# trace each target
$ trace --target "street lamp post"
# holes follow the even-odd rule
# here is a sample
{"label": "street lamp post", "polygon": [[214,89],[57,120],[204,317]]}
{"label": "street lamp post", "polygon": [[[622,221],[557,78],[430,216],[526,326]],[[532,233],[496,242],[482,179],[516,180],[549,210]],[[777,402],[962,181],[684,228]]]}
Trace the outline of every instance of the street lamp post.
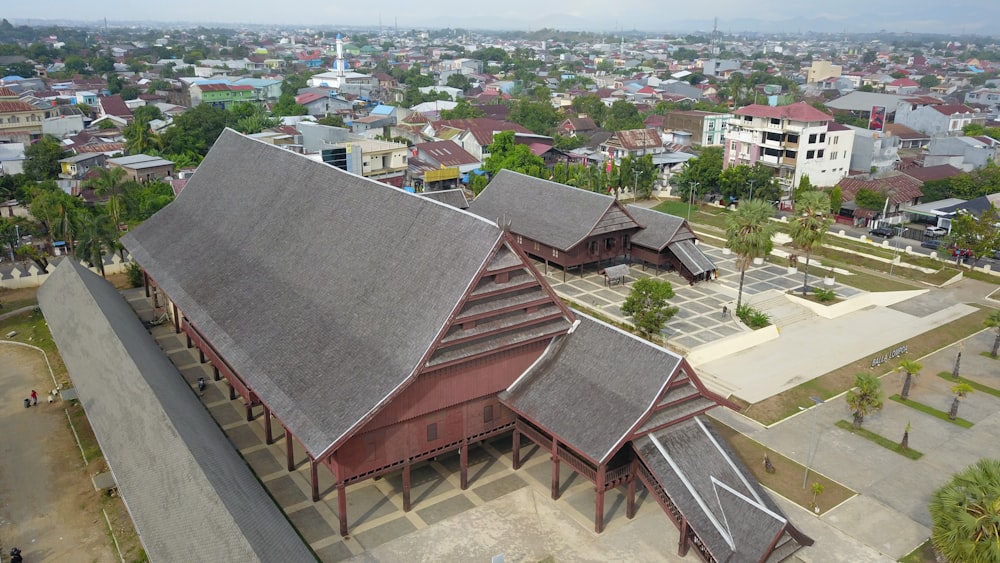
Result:
{"label": "street lamp post", "polygon": [[[816,412],[818,405],[823,404],[823,400],[813,396],[809,398],[815,403],[813,407],[813,415],[809,441],[802,488],[805,489],[808,480],[809,470],[814,458],[815,452],[818,446],[815,442],[814,436],[816,429]],[[806,410],[801,407],[798,408],[801,410]]]}
{"label": "street lamp post", "polygon": [[749,201],[752,201],[753,197],[754,179],[750,179],[749,184],[750,184],[749,197]]}
{"label": "street lamp post", "polygon": [[640,172],[639,170],[635,170],[633,171],[635,179],[634,186],[633,198],[634,202],[638,197],[638,179]]}
{"label": "street lamp post", "polygon": [[688,210],[687,217],[688,222],[690,222],[691,209],[693,205],[694,194],[699,182],[692,182],[690,186],[689,193],[689,206]]}

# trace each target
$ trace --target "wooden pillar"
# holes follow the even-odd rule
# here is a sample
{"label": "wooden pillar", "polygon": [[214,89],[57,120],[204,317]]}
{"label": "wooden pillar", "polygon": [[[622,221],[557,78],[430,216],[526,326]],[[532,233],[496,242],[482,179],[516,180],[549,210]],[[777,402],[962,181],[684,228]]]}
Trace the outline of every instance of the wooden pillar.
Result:
{"label": "wooden pillar", "polygon": [[235,388],[230,382],[229,385],[229,398],[231,401],[236,399],[236,393]]}
{"label": "wooden pillar", "polygon": [[551,457],[552,463],[551,494],[551,498],[556,501],[560,496],[560,461],[558,457],[558,442],[553,436],[552,441]]}
{"label": "wooden pillar", "polygon": [[190,349],[193,345],[193,342],[190,336],[191,335],[189,335],[185,333],[186,339],[186,347]]}
{"label": "wooden pillar", "polygon": [[404,512],[409,512],[411,509],[410,486],[411,488],[410,461],[405,461],[402,471],[403,495],[403,508]]}
{"label": "wooden pillar", "polygon": [[294,450],[292,437],[286,426],[283,427],[286,445],[286,462],[287,470],[290,472],[295,470],[294,457]]}
{"label": "wooden pillar", "polygon": [[689,525],[687,519],[682,517],[681,521],[679,542],[678,549],[678,555],[682,557],[686,556],[689,548],[688,537],[688,531]]}
{"label": "wooden pillar", "polygon": [[206,362],[206,357],[203,350],[199,347],[199,359],[201,364],[207,363]]}
{"label": "wooden pillar", "polygon": [[469,445],[468,441],[465,441],[460,448],[460,486],[461,490],[466,490],[468,487],[468,453]]}
{"label": "wooden pillar", "polygon": [[338,511],[340,530],[339,530],[342,537],[348,537],[347,513],[346,492],[346,485],[340,480],[337,484],[338,506]]}
{"label": "wooden pillar", "polygon": [[604,528],[605,483],[606,471],[606,465],[602,464],[598,466],[595,487],[596,492],[595,511],[595,533],[602,533]]}
{"label": "wooden pillar", "polygon": [[264,404],[263,409],[264,418],[265,436],[266,444],[269,445],[273,444],[274,440],[273,441],[271,418],[271,411]]}
{"label": "wooden pillar", "polygon": [[221,379],[220,372],[217,366],[213,365],[213,375],[214,381],[218,381]]}
{"label": "wooden pillar", "polygon": [[313,502],[317,502],[320,500],[317,465],[317,461],[310,456],[310,474],[312,498]]}
{"label": "wooden pillar", "polygon": [[521,434],[515,425],[512,440],[512,457],[513,459],[512,468],[517,471],[521,466],[520,451],[520,440]]}
{"label": "wooden pillar", "polygon": [[246,400],[245,408],[246,412],[246,421],[250,422],[254,419],[253,410],[253,405],[249,397]]}
{"label": "wooden pillar", "polygon": [[636,484],[637,464],[634,460],[631,464],[630,473],[627,489],[627,500],[626,517],[630,519],[634,518],[636,511],[635,503],[636,491]]}
{"label": "wooden pillar", "polygon": [[145,296],[147,299],[151,297],[150,287],[148,274],[143,270],[143,281]]}
{"label": "wooden pillar", "polygon": [[181,330],[181,322],[180,318],[176,304],[171,303],[172,312],[173,316],[173,320],[175,327],[175,334],[180,334]]}

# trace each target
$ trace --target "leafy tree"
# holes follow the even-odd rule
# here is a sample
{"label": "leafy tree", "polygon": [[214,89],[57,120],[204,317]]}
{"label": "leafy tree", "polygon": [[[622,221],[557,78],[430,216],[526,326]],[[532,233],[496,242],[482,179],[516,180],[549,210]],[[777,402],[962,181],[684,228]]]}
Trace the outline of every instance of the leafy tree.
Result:
{"label": "leafy tree", "polygon": [[120,89],[119,93],[123,100],[132,100],[137,99],[142,92],[140,90],[137,86],[133,85],[126,85]]}
{"label": "leafy tree", "polygon": [[494,134],[493,142],[490,146],[490,155],[485,161],[483,167],[492,178],[503,168],[533,176],[540,177],[544,175],[545,166],[543,158],[533,154],[528,146],[514,143],[514,131],[505,131]]}
{"label": "leafy tree", "polygon": [[907,401],[913,377],[917,376],[924,365],[912,360],[901,360],[896,370],[902,371],[906,374],[900,395],[900,399]]}
{"label": "leafy tree", "polygon": [[547,101],[536,101],[528,99],[521,99],[512,107],[507,120],[521,125],[535,133],[547,136],[559,122],[559,116],[554,107]]}
{"label": "leafy tree", "polygon": [[588,139],[585,135],[579,134],[572,136],[567,136],[556,134],[553,138],[553,145],[556,149],[568,151],[581,147],[587,143]]}
{"label": "leafy tree", "polygon": [[721,171],[719,178],[719,185],[722,195],[727,198],[731,197],[739,200],[750,199],[751,195],[758,199],[769,201],[777,200],[780,195],[780,189],[773,174],[773,169],[756,162],[753,167],[743,164],[729,167]]}
{"label": "leafy tree", "polygon": [[737,304],[737,311],[742,304],[742,295],[746,271],[751,264],[754,258],[762,258],[770,254],[773,248],[772,237],[775,231],[776,226],[770,219],[773,214],[773,208],[765,200],[754,200],[743,203],[727,218],[726,233],[726,247],[731,249],[736,255],[736,264],[740,271],[740,275]]}
{"label": "leafy tree", "polygon": [[887,198],[887,194],[867,188],[861,188],[856,192],[854,201],[858,207],[874,211],[880,211],[884,208]]}
{"label": "leafy tree", "polygon": [[815,191],[816,189],[812,184],[807,174],[803,174],[800,180],[799,184],[796,188],[793,193],[793,200],[797,201],[801,196],[803,194],[810,191]]}
{"label": "leafy tree", "polygon": [[101,273],[102,277],[106,277],[103,262],[104,255],[109,252],[113,252],[117,244],[117,227],[107,215],[95,215],[88,213],[78,214],[76,229],[77,229],[78,243],[74,251],[74,256],[87,262],[92,266],[97,266]]}
{"label": "leafy tree", "polygon": [[123,208],[123,193],[125,185],[129,181],[126,176],[124,168],[101,168],[97,170],[98,175],[85,182],[86,187],[93,188],[97,196],[109,198],[106,204],[107,213],[114,225],[119,225]]}
{"label": "leafy tree", "polygon": [[232,114],[223,109],[215,107],[209,104],[199,104],[174,118],[172,126],[161,135],[163,152],[170,155],[181,154],[190,151],[202,157],[206,154],[228,124]]}
{"label": "leafy tree", "polygon": [[863,423],[863,418],[883,408],[883,397],[880,379],[870,373],[864,372],[855,375],[854,387],[846,394],[846,401],[852,412],[854,429],[860,429]]}
{"label": "leafy tree", "polygon": [[133,110],[133,117],[135,121],[143,121],[147,123],[154,120],[163,120],[163,115],[160,109],[154,105],[144,105]]}
{"label": "leafy tree", "polygon": [[723,159],[723,152],[721,147],[705,147],[697,157],[687,161],[680,172],[673,177],[672,183],[680,197],[686,200],[693,189],[696,197],[706,193],[711,193],[719,190]]}
{"label": "leafy tree", "polygon": [[958,410],[961,398],[962,400],[968,395],[974,392],[974,388],[969,384],[964,382],[960,382],[952,387],[951,390],[954,395],[953,401],[949,411],[949,420],[957,420]]}
{"label": "leafy tree", "polygon": [[839,213],[843,203],[843,198],[842,189],[838,184],[829,191],[831,214],[835,215]]}
{"label": "leafy tree", "polygon": [[997,500],[1000,496],[1000,460],[984,458],[955,475],[949,482],[933,493],[929,508],[933,526],[931,538],[935,548],[946,560],[955,562],[964,561],[974,562],[1000,561],[1000,504]]}
{"label": "leafy tree", "polygon": [[36,264],[36,265],[42,273],[48,273],[48,269],[49,264],[47,255],[31,244],[24,244],[17,248],[15,252],[16,257],[20,260],[30,260]]}
{"label": "leafy tree", "polygon": [[940,79],[936,76],[932,74],[929,74],[922,77],[918,80],[918,84],[924,89],[929,89],[934,87],[940,84]]}
{"label": "leafy tree", "polygon": [[993,329],[996,336],[994,340],[990,354],[993,359],[997,358],[998,352],[1000,349],[1000,311],[993,311],[988,318],[984,320],[984,326]]}
{"label": "leafy tree", "polygon": [[622,313],[631,318],[634,325],[644,337],[648,339],[662,331],[666,323],[677,313],[679,309],[668,305],[667,300],[675,296],[670,282],[656,280],[652,278],[642,278],[635,281],[629,294],[621,308]]}
{"label": "leafy tree", "polygon": [[471,104],[464,98],[457,101],[455,108],[441,111],[441,118],[445,120],[454,119],[464,119],[481,117],[485,116],[485,112],[480,108]]}
{"label": "leafy tree", "polygon": [[600,127],[603,122],[607,107],[596,94],[583,94],[573,99],[572,107],[576,113],[585,115],[591,119]]}
{"label": "leafy tree", "polygon": [[459,89],[464,92],[471,88],[471,82],[468,77],[463,74],[457,73],[448,75],[446,82],[446,86]]}
{"label": "leafy tree", "polygon": [[603,128],[614,131],[637,129],[644,127],[642,116],[639,113],[638,109],[634,104],[624,100],[616,100],[606,114],[603,123]]}
{"label": "leafy tree", "polygon": [[35,181],[39,181],[58,178],[61,168],[59,160],[67,157],[70,153],[64,149],[57,137],[46,135],[29,146],[25,150],[24,174]]}
{"label": "leafy tree", "polygon": [[796,215],[791,221],[790,235],[795,246],[806,252],[806,260],[802,292],[804,297],[808,289],[808,279],[811,254],[814,248],[821,245],[824,238],[833,221],[829,216],[830,203],[828,194],[818,191],[810,191],[805,193],[795,203]]}
{"label": "leafy tree", "polygon": [[317,123],[321,125],[345,128],[347,127],[345,122],[342,116],[338,115],[327,115],[317,120]]}
{"label": "leafy tree", "polygon": [[57,188],[40,190],[32,199],[30,209],[32,216],[41,221],[48,235],[50,242],[54,242],[56,236],[67,242],[68,248],[72,253],[73,245],[73,217],[82,210],[80,200]]}

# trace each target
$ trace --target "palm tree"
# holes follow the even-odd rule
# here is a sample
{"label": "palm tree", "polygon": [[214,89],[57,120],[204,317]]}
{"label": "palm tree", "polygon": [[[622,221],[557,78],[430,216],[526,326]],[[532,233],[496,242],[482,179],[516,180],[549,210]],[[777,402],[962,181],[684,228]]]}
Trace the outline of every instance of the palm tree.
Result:
{"label": "palm tree", "polygon": [[828,194],[818,191],[807,191],[801,195],[795,203],[797,214],[791,222],[790,235],[794,244],[806,252],[806,261],[804,279],[802,291],[804,297],[808,290],[808,278],[811,253],[814,248],[821,245],[827,231],[833,222],[832,218],[828,217],[830,210],[830,202]]}
{"label": "palm tree", "polygon": [[92,266],[98,266],[102,276],[106,278],[103,263],[103,257],[107,251],[114,252],[117,243],[114,234],[116,230],[109,217],[105,215],[97,216],[82,212],[77,219],[78,244],[74,250],[74,256],[87,262]]}
{"label": "palm tree", "polygon": [[87,187],[93,188],[97,196],[108,196],[107,208],[108,213],[117,229],[119,223],[122,209],[122,193],[127,180],[124,168],[99,168],[97,176],[87,181]]}
{"label": "palm tree", "polygon": [[936,549],[949,561],[1000,561],[1000,501],[1000,460],[984,458],[954,476],[952,480],[933,493],[929,508],[933,526],[931,539]]}
{"label": "palm tree", "polygon": [[918,362],[911,360],[901,360],[896,370],[904,371],[906,375],[901,393],[900,394],[900,399],[907,400],[913,377],[918,375],[923,366]]}
{"label": "palm tree", "polygon": [[998,349],[1000,349],[1000,311],[994,311],[984,322],[984,326],[994,329],[996,336],[990,354],[993,359],[997,358],[998,353]]}
{"label": "palm tree", "polygon": [[737,311],[740,307],[746,270],[755,258],[761,258],[769,254],[773,248],[772,236],[775,230],[775,225],[770,219],[773,213],[773,209],[765,200],[754,200],[739,204],[735,212],[731,214],[727,221],[726,233],[727,241],[726,246],[736,254],[736,264],[740,271]]}
{"label": "palm tree", "polygon": [[973,392],[974,388],[969,384],[965,382],[961,382],[952,387],[951,390],[954,395],[953,401],[949,413],[949,420],[956,420],[960,401],[962,399]]}
{"label": "palm tree", "polygon": [[855,375],[855,386],[847,393],[846,400],[853,414],[853,424],[855,429],[860,429],[865,417],[881,409],[883,404],[882,399],[881,381],[871,373],[863,372]]}

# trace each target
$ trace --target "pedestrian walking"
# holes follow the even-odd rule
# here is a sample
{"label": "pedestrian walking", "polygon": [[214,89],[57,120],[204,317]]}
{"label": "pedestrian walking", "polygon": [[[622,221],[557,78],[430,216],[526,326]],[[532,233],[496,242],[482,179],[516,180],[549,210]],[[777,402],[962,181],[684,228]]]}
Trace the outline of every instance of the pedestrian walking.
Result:
{"label": "pedestrian walking", "polygon": [[31,390],[31,394],[30,395],[32,400],[32,404],[36,406],[37,406],[38,396],[36,391],[35,390]]}
{"label": "pedestrian walking", "polygon": [[728,313],[728,307],[725,305],[723,305],[722,310],[722,317],[725,319]]}

